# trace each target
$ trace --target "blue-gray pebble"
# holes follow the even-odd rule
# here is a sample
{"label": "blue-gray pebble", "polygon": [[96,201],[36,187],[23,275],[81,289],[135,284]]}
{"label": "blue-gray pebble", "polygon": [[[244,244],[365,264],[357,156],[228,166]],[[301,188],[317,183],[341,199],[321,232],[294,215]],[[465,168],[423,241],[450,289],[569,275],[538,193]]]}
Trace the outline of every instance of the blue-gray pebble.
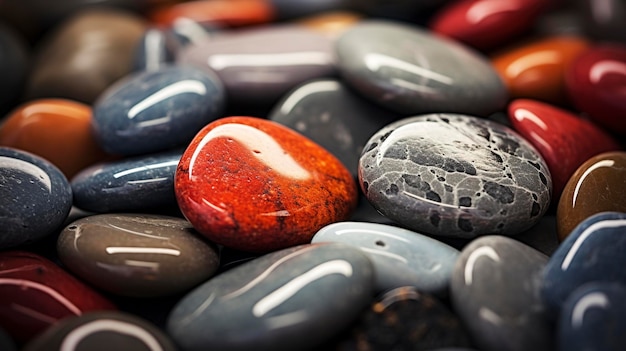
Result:
{"label": "blue-gray pebble", "polygon": [[503,236],[484,236],[473,241],[463,249],[455,267],[452,278],[450,292],[454,308],[470,332],[479,349],[486,351],[521,351],[525,350],[546,351],[553,350],[553,335],[550,323],[545,313],[539,294],[542,271],[548,259],[544,254],[511,238]]}
{"label": "blue-gray pebble", "polygon": [[489,120],[470,116],[454,114],[431,114],[399,120],[385,127],[372,136],[361,155],[359,167],[359,180],[361,188],[370,202],[384,215],[410,229],[418,232],[441,236],[471,238],[485,234],[513,235],[528,229],[538,222],[549,207],[552,186],[550,173],[545,162],[533,146],[512,130]]}
{"label": "blue-gray pebble", "polygon": [[364,251],[368,256],[373,265],[375,273],[375,285],[378,292],[382,292],[404,286],[414,286],[420,291],[430,293],[443,294],[447,293],[452,273],[459,251],[441,242],[421,234],[397,227],[383,224],[351,222],[339,222],[325,226],[316,233],[312,239],[312,243],[327,242],[338,242],[357,247]]}
{"label": "blue-gray pebble", "polygon": [[29,243],[52,234],[60,228],[70,211],[72,204],[72,191],[68,181],[58,168],[46,160],[35,155],[19,150],[0,146],[0,248],[7,248]]}
{"label": "blue-gray pebble", "polygon": [[370,302],[373,295],[373,272],[370,261],[360,250],[345,245],[324,243],[304,245],[271,253],[225,272],[210,280],[187,295],[174,307],[168,319],[167,328],[169,334],[183,350],[308,350],[325,341],[349,325]]}
{"label": "blue-gray pebble", "polygon": [[185,146],[202,127],[220,117],[225,105],[225,92],[219,79],[207,69],[204,70],[189,66],[170,66],[154,71],[148,71],[134,74],[126,77],[111,86],[99,97],[94,106],[92,125],[97,140],[103,149],[109,153],[123,155],[133,155],[144,154],[167,150],[179,146]]}
{"label": "blue-gray pebble", "polygon": [[121,211],[139,211],[152,208],[174,206],[176,202],[174,190],[174,176],[179,161],[182,155],[182,151],[170,151],[166,152],[135,157],[93,165],[83,170],[73,177],[71,181],[75,206],[81,209],[93,212],[102,213]]}

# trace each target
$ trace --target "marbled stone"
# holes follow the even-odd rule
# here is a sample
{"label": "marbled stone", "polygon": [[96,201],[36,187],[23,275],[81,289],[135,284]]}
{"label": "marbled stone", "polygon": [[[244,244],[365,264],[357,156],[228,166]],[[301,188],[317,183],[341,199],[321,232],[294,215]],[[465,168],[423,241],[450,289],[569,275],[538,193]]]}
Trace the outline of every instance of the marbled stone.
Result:
{"label": "marbled stone", "polygon": [[590,283],[574,291],[566,301],[559,318],[557,340],[560,351],[579,351],[594,350],[617,351],[622,349],[626,343],[626,304],[623,299],[626,294],[626,287],[620,284],[602,283]]}
{"label": "marbled stone", "polygon": [[579,224],[592,215],[607,211],[626,212],[626,152],[621,151],[605,153],[592,157],[581,165],[572,176],[565,186],[557,207],[557,227],[559,239],[563,241]]}
{"label": "marbled stone", "polygon": [[225,98],[223,86],[217,77],[207,71],[189,66],[170,66],[154,71],[142,72],[126,77],[107,89],[94,105],[94,113],[92,124],[95,135],[102,148],[111,153],[126,155],[143,154],[166,150],[175,147],[187,145],[198,131],[208,123],[220,117],[225,104]]}
{"label": "marbled stone", "polygon": [[0,81],[0,117],[4,115],[12,106],[18,98],[24,84],[29,66],[28,63],[28,56],[25,43],[23,43],[20,37],[11,28],[7,27],[0,21],[0,54],[0,72],[2,72],[2,78]]}
{"label": "marbled stone", "polygon": [[176,60],[180,63],[196,65],[200,67],[207,67],[215,71],[224,84],[231,104],[240,104],[271,105],[290,90],[303,83],[312,79],[333,76],[336,72],[333,44],[331,39],[317,32],[293,25],[285,25],[225,33],[206,41],[181,50]]}
{"label": "marbled stone", "polygon": [[71,184],[75,206],[84,210],[101,213],[121,211],[143,211],[160,207],[177,206],[174,191],[174,177],[178,163],[182,154],[182,150],[133,157],[94,165],[85,169],[72,178]]}
{"label": "marbled stone", "polygon": [[218,244],[246,251],[269,251],[310,242],[316,231],[328,224],[347,219],[356,206],[358,194],[354,179],[342,163],[323,148],[294,131],[277,123],[254,117],[230,117],[219,119],[202,129],[188,147],[182,157],[175,175],[175,192],[180,209],[197,230]]}
{"label": "marbled stone", "polygon": [[587,114],[592,121],[615,133],[626,135],[626,88],[626,46],[613,43],[605,43],[603,44],[596,44],[578,56],[566,73],[565,79],[568,92],[572,102],[579,110]]}
{"label": "marbled stone", "polygon": [[564,35],[544,38],[519,44],[495,55],[492,59],[492,64],[505,83],[511,98],[528,98],[563,105],[569,101],[565,83],[565,75],[577,57],[585,51],[590,45],[587,39],[581,36]]}
{"label": "marbled stone", "polygon": [[553,350],[553,333],[539,294],[542,271],[548,260],[547,256],[519,242],[505,236],[484,236],[473,241],[463,249],[454,269],[451,284],[451,296],[454,308],[471,333],[472,338],[480,349],[485,351],[524,350]]}
{"label": "marbled stone", "polygon": [[0,147],[0,248],[13,247],[33,242],[52,234],[60,227],[70,211],[72,204],[72,194],[70,184],[64,175],[53,165],[44,159],[32,154],[12,148]]}
{"label": "marbled stone", "polygon": [[347,222],[340,222],[328,225],[318,231],[312,239],[312,243],[327,242],[338,242],[359,248],[367,254],[373,265],[375,273],[375,287],[379,293],[404,286],[413,286],[422,292],[446,295],[454,266],[459,254],[457,250],[441,242],[415,232],[393,226],[371,223]]}
{"label": "marbled stone", "polygon": [[626,213],[620,212],[603,212],[589,217],[577,226],[563,242],[551,257],[544,271],[541,293],[542,299],[553,316],[557,316],[569,295],[576,289],[590,282],[602,282],[626,284],[626,272],[623,268],[626,263],[626,257],[622,254],[626,248],[626,237],[624,233],[626,229]]}
{"label": "marbled stone", "polygon": [[399,119],[399,115],[384,110],[355,94],[339,80],[332,79],[309,82],[293,90],[280,101],[269,114],[268,118],[297,131],[320,145],[337,157],[352,173],[356,179],[359,156],[369,138],[377,131],[393,121]]}
{"label": "marbled stone", "polygon": [[174,61],[174,57],[177,46],[172,37],[168,36],[168,31],[156,27],[154,28],[149,28],[143,35],[137,44],[134,55],[133,66],[133,71],[155,71],[168,66]]}
{"label": "marbled stone", "polygon": [[341,244],[310,244],[277,251],[223,273],[202,285],[187,295],[173,308],[166,328],[177,344],[186,350],[302,350],[310,349],[322,343],[349,325],[372,299],[373,271],[370,262],[361,251]]}
{"label": "marbled stone", "polygon": [[15,108],[0,127],[0,145],[20,149],[37,155],[49,161],[61,170],[66,177],[70,178],[84,168],[97,162],[110,158],[98,145],[91,131],[92,110],[90,106],[79,102],[62,99],[38,99],[23,104]]}
{"label": "marbled stone", "polygon": [[360,22],[345,32],[337,39],[336,46],[339,71],[346,82],[369,99],[389,109],[405,115],[435,112],[451,112],[486,116],[504,107],[507,101],[507,92],[502,80],[486,58],[471,49],[451,40],[436,36],[419,27],[387,21],[376,21],[370,20]]}
{"label": "marbled stone", "polygon": [[186,291],[205,281],[214,274],[220,264],[217,249],[199,238],[189,222],[180,218],[157,215],[127,214],[103,214],[86,217],[73,222],[62,231],[57,241],[57,251],[60,259],[69,270],[84,280],[101,289],[118,295],[140,297],[152,297],[170,295]]}
{"label": "marbled stone", "polygon": [[538,101],[519,99],[512,102],[508,108],[509,118],[515,130],[525,138],[539,151],[549,168],[553,183],[553,203],[556,205],[567,182],[577,169],[581,165],[590,158],[598,154],[609,151],[620,150],[620,146],[612,136],[587,120],[565,110]]}
{"label": "marbled stone", "polygon": [[129,73],[132,69],[133,51],[146,28],[143,19],[124,11],[100,8],[79,12],[56,28],[41,45],[40,49],[36,55],[33,69],[30,75],[25,94],[27,99],[55,97],[67,98],[90,104],[111,84]]}
{"label": "marbled stone", "polygon": [[354,351],[385,350],[429,350],[447,347],[462,347],[471,346],[467,331],[457,316],[452,313],[443,303],[430,295],[422,292],[414,287],[407,286],[398,288],[388,292],[374,301],[370,308],[363,312],[360,317],[352,326],[347,337],[337,343],[336,350]]}
{"label": "marbled stone", "polygon": [[114,305],[86,285],[69,274],[50,261],[36,254],[22,251],[5,251],[0,253],[0,298],[0,327],[5,329],[15,340],[21,343],[25,342],[63,318],[78,315],[90,311],[115,309]]}
{"label": "marbled stone", "polygon": [[471,238],[483,234],[498,233],[513,235],[528,229],[540,219],[550,203],[551,179],[547,166],[534,147],[512,130],[495,122],[475,117],[453,114],[431,114],[404,119],[390,124],[371,137],[362,154],[359,167],[359,179],[361,188],[370,202],[384,215],[406,227],[417,232],[443,236]]}
{"label": "marbled stone", "polygon": [[24,346],[23,351],[56,351],[60,350],[85,351],[129,350],[136,351],[176,351],[177,349],[168,336],[162,331],[151,323],[145,320],[124,312],[91,312],[82,315],[65,319],[51,327]]}
{"label": "marbled stone", "polygon": [[252,26],[267,23],[275,18],[275,10],[271,5],[269,1],[263,0],[196,0],[170,4],[157,9],[149,13],[149,17],[154,24],[161,26],[171,26],[175,25],[177,21],[187,19],[200,23],[224,27]]}

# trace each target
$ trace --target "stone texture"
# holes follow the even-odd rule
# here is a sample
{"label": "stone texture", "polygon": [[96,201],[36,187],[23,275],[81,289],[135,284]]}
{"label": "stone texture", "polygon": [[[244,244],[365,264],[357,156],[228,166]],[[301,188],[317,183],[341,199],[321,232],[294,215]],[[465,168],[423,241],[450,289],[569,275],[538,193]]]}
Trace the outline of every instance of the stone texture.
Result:
{"label": "stone texture", "polygon": [[31,243],[52,234],[60,227],[70,211],[72,204],[72,195],[71,188],[67,179],[56,167],[44,159],[32,154],[12,148],[0,147],[0,248],[6,248]]}
{"label": "stone texture", "polygon": [[152,297],[168,295],[184,292],[203,282],[213,275],[219,266],[219,258],[217,249],[199,238],[189,222],[180,218],[156,215],[130,214],[104,214],[86,217],[73,222],[62,231],[57,241],[57,251],[60,259],[67,268],[82,279],[101,289],[118,295],[140,297]]}
{"label": "stone texture", "polygon": [[24,346],[23,351],[54,351],[66,349],[74,351],[94,351],[117,350],[150,351],[177,351],[176,347],[166,334],[148,321],[142,319],[124,312],[91,312],[82,315],[65,319],[51,327]]}
{"label": "stone texture", "polygon": [[371,223],[347,222],[341,222],[328,225],[318,231],[312,239],[312,243],[327,242],[339,242],[361,249],[366,253],[373,265],[375,273],[375,284],[377,292],[383,292],[405,286],[413,286],[422,292],[446,295],[448,290],[453,268],[459,254],[457,250],[441,242],[415,232],[393,226]]}
{"label": "stone texture", "polygon": [[182,154],[182,150],[131,157],[115,161],[96,164],[83,170],[71,180],[71,184],[75,206],[85,210],[100,213],[127,211],[146,211],[152,209],[177,206],[174,191],[174,177],[178,163]]}
{"label": "stone texture", "polygon": [[29,65],[29,59],[25,43],[22,40],[12,29],[0,23],[0,51],[3,55],[0,55],[0,72],[2,72],[3,77],[0,83],[0,117],[9,111],[19,96],[25,82]]}
{"label": "stone texture", "polygon": [[133,155],[150,153],[187,145],[198,131],[208,123],[220,117],[225,104],[224,88],[218,78],[209,72],[190,66],[169,66],[156,71],[147,71],[126,77],[107,89],[99,98],[95,104],[92,125],[95,136],[102,148],[111,153],[126,155]]}
{"label": "stone texture", "polygon": [[511,129],[491,121],[469,116],[453,114],[431,114],[401,120],[390,124],[373,135],[366,146],[360,160],[359,177],[361,188],[370,202],[384,215],[404,226],[418,232],[442,236],[471,238],[483,234],[501,233],[507,235],[514,235],[529,228],[538,221],[548,208],[552,186],[550,174],[542,158],[531,145]]}
{"label": "stone texture", "polygon": [[167,331],[184,350],[202,350],[217,349],[226,351],[235,350],[308,350],[322,343],[347,326],[372,299],[373,273],[370,262],[360,250],[339,244],[314,244],[290,248],[269,254],[228,271],[202,285],[183,298],[173,309],[168,320]]}
{"label": "stone texture", "polygon": [[369,20],[360,22],[345,32],[337,39],[336,46],[339,70],[346,83],[373,101],[389,109],[405,115],[434,112],[451,112],[486,116],[504,107],[507,101],[507,93],[504,84],[487,59],[473,50],[458,43],[432,34],[415,26],[394,22]]}
{"label": "stone texture", "polygon": [[5,329],[17,342],[22,343],[29,340],[55,323],[64,318],[77,315],[90,311],[115,309],[114,305],[90,288],[60,268],[52,262],[37,254],[21,251],[5,251],[0,253],[0,319],[0,327]]}
{"label": "stone texture", "polygon": [[181,211],[197,230],[218,244],[246,251],[269,251],[309,242],[317,230],[328,224],[347,219],[356,206],[358,193],[353,177],[341,162],[320,146],[294,131],[274,122],[252,117],[230,117],[218,120],[208,125],[199,132],[182,156],[175,177],[175,192]]}
{"label": "stone texture", "polygon": [[553,334],[539,294],[542,271],[548,260],[547,256],[519,242],[505,236],[484,236],[473,241],[463,249],[454,270],[451,283],[451,297],[454,308],[470,332],[472,338],[481,351],[496,350],[500,351],[511,350],[553,350]]}
{"label": "stone texture", "polygon": [[275,18],[275,10],[271,5],[269,1],[263,0],[213,0],[209,1],[197,0],[171,4],[158,8],[148,15],[152,22],[160,26],[172,26],[182,19],[188,19],[199,23],[210,24],[221,27],[249,26],[267,23]]}
{"label": "stone texture", "polygon": [[90,106],[76,101],[61,99],[38,99],[23,104],[15,108],[0,127],[0,145],[20,149],[37,155],[47,160],[59,168],[68,179],[84,168],[97,162],[110,158],[98,145],[91,131],[92,110]]}
{"label": "stone texture", "polygon": [[560,242],[570,235],[571,231],[583,221],[594,214],[607,211],[626,212],[626,152],[618,151],[599,154],[584,162],[575,172],[565,186],[557,208],[557,228]]}

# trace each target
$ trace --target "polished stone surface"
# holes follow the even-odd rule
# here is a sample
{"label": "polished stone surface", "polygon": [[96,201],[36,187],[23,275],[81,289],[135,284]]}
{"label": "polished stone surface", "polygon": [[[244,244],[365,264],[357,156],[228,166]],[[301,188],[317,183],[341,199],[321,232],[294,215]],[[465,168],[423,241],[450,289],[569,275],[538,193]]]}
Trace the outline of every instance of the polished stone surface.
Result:
{"label": "polished stone surface", "polygon": [[553,350],[553,337],[550,324],[546,316],[539,294],[542,271],[548,261],[548,257],[536,250],[510,238],[502,236],[486,236],[474,240],[464,248],[454,269],[451,285],[451,296],[454,308],[470,332],[472,338],[480,349],[485,351],[520,350]]}
{"label": "polished stone surface", "polygon": [[187,295],[174,307],[168,319],[167,330],[177,344],[186,350],[300,350],[309,349],[327,340],[348,326],[372,300],[373,272],[369,259],[359,250],[340,244],[309,244],[274,252],[225,272],[210,280]]}
{"label": "polished stone surface", "polygon": [[336,10],[327,12],[300,18],[295,22],[298,24],[321,33],[331,38],[336,38],[341,35],[344,31],[348,29],[358,22],[363,19],[363,15],[359,13],[350,11],[339,11]]}
{"label": "polished stone surface", "polygon": [[12,28],[5,26],[0,20],[0,54],[0,71],[3,77],[0,81],[0,118],[11,108],[19,96],[26,79],[29,66],[29,59],[26,45],[16,32]]}
{"label": "polished stone surface", "polygon": [[607,211],[626,212],[626,152],[620,151],[600,154],[591,158],[582,164],[571,177],[564,189],[557,208],[557,227],[559,239],[562,241],[570,235],[571,231],[583,221],[594,214]]}
{"label": "polished stone surface", "polygon": [[175,3],[157,8],[148,15],[152,22],[160,26],[172,26],[176,25],[177,21],[188,19],[200,23],[214,25],[220,27],[228,27],[251,26],[263,24],[267,23],[275,18],[275,10],[272,6],[269,1],[263,0],[197,0]]}
{"label": "polished stone surface", "polygon": [[174,65],[154,71],[143,72],[128,76],[107,89],[99,98],[95,104],[92,125],[95,136],[102,148],[111,153],[125,155],[145,154],[187,145],[198,131],[208,123],[220,117],[225,104],[225,95],[223,85],[215,75],[195,67]]}
{"label": "polished stone surface", "polygon": [[394,22],[369,20],[360,22],[345,32],[337,39],[336,46],[339,70],[346,83],[371,100],[389,109],[405,115],[434,112],[452,112],[483,116],[486,116],[504,107],[507,101],[507,92],[502,80],[486,58],[469,48],[451,40],[436,36],[416,26]]}
{"label": "polished stone surface", "polygon": [[459,255],[459,251],[441,242],[415,232],[393,226],[371,223],[347,222],[337,222],[324,227],[318,231],[312,239],[311,243],[330,242],[337,242],[359,248],[366,253],[373,265],[375,273],[375,284],[377,292],[383,292],[404,286],[413,286],[422,292],[446,295],[448,290],[453,268]]}
{"label": "polished stone surface", "polygon": [[548,208],[551,196],[551,177],[545,162],[532,146],[512,130],[489,120],[457,114],[431,114],[401,120],[390,124],[373,135],[366,146],[360,160],[359,177],[361,188],[371,203],[384,215],[408,228],[419,232],[442,236],[471,238],[484,234],[501,233],[507,235],[514,235],[529,228],[538,221]]}
{"label": "polished stone surface", "polygon": [[327,224],[348,219],[357,204],[357,187],[352,176],[342,163],[323,148],[294,131],[277,123],[263,119],[250,117],[229,117],[215,121],[200,131],[183,154],[175,176],[175,193],[181,211],[197,230],[214,242],[229,247],[246,251],[264,252],[310,242],[316,231]]}
{"label": "polished stone surface", "polygon": [[30,153],[7,147],[0,147],[0,248],[9,248],[34,242],[54,233],[58,230],[69,213],[72,205],[72,194],[69,182],[59,169],[44,159]]}
{"label": "polished stone surface", "polygon": [[114,161],[96,164],[83,170],[71,179],[71,184],[75,206],[84,210],[101,213],[125,211],[143,211],[160,207],[177,206],[174,191],[174,177],[178,163],[182,154],[182,150],[178,150],[126,158]]}
{"label": "polished stone surface", "polygon": [[211,277],[219,266],[219,258],[216,247],[200,239],[189,222],[180,218],[156,215],[130,214],[102,214],[83,218],[69,224],[60,234],[57,244],[57,251],[60,259],[68,269],[82,279],[103,290],[122,296],[151,297],[170,295],[187,291]]}

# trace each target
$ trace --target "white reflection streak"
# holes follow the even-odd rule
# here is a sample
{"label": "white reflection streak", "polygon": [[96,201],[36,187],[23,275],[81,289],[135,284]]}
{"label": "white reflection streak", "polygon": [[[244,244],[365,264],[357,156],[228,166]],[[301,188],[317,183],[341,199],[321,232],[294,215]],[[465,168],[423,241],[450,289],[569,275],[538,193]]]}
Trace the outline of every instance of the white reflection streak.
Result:
{"label": "white reflection streak", "polygon": [[265,67],[308,65],[326,65],[332,63],[331,56],[323,52],[312,51],[310,52],[276,53],[266,54],[217,54],[209,57],[208,62],[209,66],[216,70],[220,70],[231,67],[252,66],[256,67],[260,66]]}
{"label": "white reflection streak", "polygon": [[464,271],[464,277],[466,285],[471,285],[473,281],[473,274],[474,266],[479,258],[486,256],[492,259],[493,261],[500,262],[500,257],[492,247],[486,246],[482,246],[471,253],[466,263]]}
{"label": "white reflection streak", "polygon": [[518,10],[520,8],[519,4],[515,1],[487,0],[477,2],[467,10],[466,15],[467,21],[471,24],[475,24],[481,21],[490,16],[498,13]]}
{"label": "white reflection streak", "polygon": [[110,254],[127,253],[137,253],[144,254],[142,253],[153,254],[162,254],[176,256],[180,256],[180,251],[173,249],[157,248],[135,247],[107,247],[106,252]]}
{"label": "white reflection streak", "polygon": [[159,48],[162,41],[162,37],[158,30],[149,30],[146,34],[145,42],[146,64],[146,70],[155,70],[159,68],[159,64],[160,52]]}
{"label": "white reflection streak", "polygon": [[483,319],[488,321],[493,324],[498,325],[502,324],[502,320],[500,316],[499,316],[494,312],[490,309],[485,307],[481,307],[479,310],[479,316]]}
{"label": "white reflection streak", "polygon": [[176,32],[181,34],[187,38],[192,44],[196,44],[202,40],[207,39],[211,37],[204,29],[204,28],[195,21],[185,17],[178,17],[173,23],[173,27]]}
{"label": "white reflection streak", "polygon": [[366,66],[373,71],[377,71],[384,66],[395,68],[423,77],[437,81],[444,84],[450,85],[454,82],[452,78],[446,76],[402,60],[382,54],[376,53],[369,53],[364,58]]}
{"label": "white reflection streak", "polygon": [[133,119],[141,112],[153,105],[176,95],[188,93],[194,93],[200,95],[206,94],[206,87],[202,82],[195,80],[185,80],[170,85],[154,93],[131,108],[127,115],[129,119]]}
{"label": "white reflection streak", "polygon": [[561,268],[564,271],[568,269],[570,264],[577,252],[590,235],[597,233],[600,230],[610,228],[614,228],[626,226],[626,219],[620,219],[618,220],[606,220],[595,223],[591,225],[581,233],[581,234],[576,240],[567,254],[562,263]]}
{"label": "white reflection streak", "polygon": [[148,179],[140,180],[128,181],[128,184],[138,184],[151,183],[164,181],[170,179],[166,177],[162,177],[160,178]]}
{"label": "white reflection streak", "polygon": [[58,351],[74,351],[81,341],[92,334],[107,330],[110,331],[121,334],[125,334],[138,339],[152,351],[164,351],[157,339],[147,331],[136,325],[117,320],[100,319],[95,321],[89,322],[78,327],[66,335]]}
{"label": "white reflection streak", "polygon": [[137,260],[126,260],[124,261],[126,265],[144,268],[148,268],[154,271],[157,271],[160,265],[158,262],[139,261]]}
{"label": "white reflection streak", "polygon": [[581,186],[587,176],[599,168],[608,167],[613,167],[613,166],[615,162],[612,160],[604,160],[595,164],[587,169],[582,175],[578,181],[573,194],[572,204],[572,208],[576,206],[577,197]]}
{"label": "white reflection streak", "polygon": [[135,231],[120,227],[110,223],[107,223],[109,226],[115,229],[126,232],[130,234],[151,238],[162,240],[169,240],[168,238],[152,235]]}
{"label": "white reflection streak", "polygon": [[166,167],[174,166],[178,166],[179,160],[175,160],[173,161],[169,161],[138,167],[123,171],[114,174],[113,177],[117,179],[118,178],[134,173],[139,172]]}
{"label": "white reflection streak", "polygon": [[403,79],[396,78],[392,78],[391,81],[392,84],[422,93],[427,94],[437,94],[440,92],[436,89],[434,89],[430,87],[417,84],[407,81]]}
{"label": "white reflection streak", "polygon": [[605,74],[609,73],[615,73],[623,75],[626,75],[626,63],[612,60],[604,60],[596,63],[591,68],[589,77],[592,83],[597,84],[602,78]]}
{"label": "white reflection streak", "polygon": [[305,310],[300,310],[289,313],[268,318],[265,321],[269,329],[276,329],[291,326],[307,320],[309,319],[309,317]]}
{"label": "white reflection streak", "polygon": [[34,282],[21,279],[5,278],[0,278],[0,285],[6,284],[11,285],[15,285],[23,289],[29,288],[40,291],[51,297],[61,304],[73,313],[77,315],[81,315],[82,313],[80,309],[67,299],[59,293],[51,288],[42,284]]}
{"label": "white reflection streak", "polygon": [[281,107],[281,113],[287,114],[304,98],[314,93],[324,92],[331,91],[335,91],[340,89],[340,83],[333,81],[322,81],[309,84],[297,90],[292,94],[286,100]]}
{"label": "white reflection streak", "polygon": [[339,230],[334,233],[338,236],[343,234],[356,233],[364,233],[378,235],[388,237],[408,243],[410,243],[410,241],[401,237],[381,231],[364,229],[345,229],[343,230]]}
{"label": "white reflection streak", "polygon": [[408,260],[405,258],[399,255],[388,252],[378,250],[364,247],[360,247],[360,249],[366,252],[378,255],[385,256],[404,263],[404,264],[408,264]]}
{"label": "white reflection streak", "polygon": [[548,128],[546,124],[536,115],[530,111],[526,109],[517,109],[514,113],[514,117],[519,121],[521,122],[525,120],[530,120],[530,121],[544,130],[548,130]]}
{"label": "white reflection streak", "polygon": [[609,307],[609,301],[606,295],[600,292],[596,292],[585,296],[580,300],[576,304],[573,310],[571,319],[571,323],[574,328],[578,328],[582,326],[584,317],[584,315],[589,308],[596,307],[604,308],[605,309]]}
{"label": "white reflection streak", "polygon": [[532,67],[540,65],[554,64],[558,64],[561,60],[561,56],[559,52],[552,50],[547,50],[543,51],[540,51],[529,55],[525,55],[514,61],[507,67],[506,71],[506,75],[511,76],[516,76]]}
{"label": "white reflection streak", "polygon": [[47,190],[51,193],[52,191],[52,187],[51,180],[49,176],[44,170],[37,166],[31,163],[18,159],[4,156],[0,156],[0,169],[12,169],[20,171],[28,174],[38,178],[41,183],[43,183]]}
{"label": "white reflection streak", "polygon": [[137,127],[149,127],[157,125],[169,123],[171,121],[171,117],[170,116],[166,116],[157,119],[144,121],[137,123]]}
{"label": "white reflection streak", "polygon": [[255,317],[261,317],[296,294],[307,285],[326,276],[333,274],[340,274],[350,278],[353,272],[351,264],[344,260],[335,260],[323,263],[296,277],[287,283],[266,296],[256,303],[253,307],[252,311]]}

